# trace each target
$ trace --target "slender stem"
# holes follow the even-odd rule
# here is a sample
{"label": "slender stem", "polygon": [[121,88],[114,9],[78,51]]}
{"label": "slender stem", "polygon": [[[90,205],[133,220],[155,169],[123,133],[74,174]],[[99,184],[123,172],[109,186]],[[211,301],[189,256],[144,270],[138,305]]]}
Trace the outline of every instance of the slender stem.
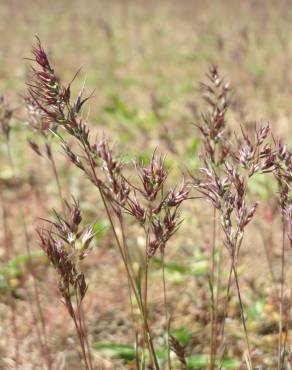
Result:
{"label": "slender stem", "polygon": [[80,331],[82,335],[83,340],[87,349],[88,359],[89,366],[90,370],[93,370],[92,361],[91,352],[88,340],[88,336],[85,323],[83,310],[82,309],[82,303],[77,291],[77,289],[75,292],[77,308],[79,325]]}
{"label": "slender stem", "polygon": [[215,366],[215,358],[216,354],[215,343],[215,335],[216,337],[215,330],[215,312],[216,310],[214,296],[215,271],[215,267],[216,239],[216,209],[217,208],[213,207],[213,218],[212,237],[211,266],[211,285],[210,283],[211,289],[211,318],[210,331],[211,329],[210,336],[210,365],[208,369],[213,370]]}
{"label": "slender stem", "polygon": [[93,370],[92,360],[92,356],[90,347],[88,339],[88,332],[85,323],[84,317],[84,313],[82,309],[82,306],[80,306],[80,311],[82,324],[84,333],[85,341],[87,349],[89,362],[90,368],[92,370]]}
{"label": "slender stem", "polygon": [[146,233],[146,242],[145,249],[144,272],[144,303],[143,301],[144,307],[145,317],[147,321],[148,313],[147,301],[148,293],[148,279],[149,261],[148,254],[149,236],[149,227]]}
{"label": "slender stem", "polygon": [[114,234],[115,239],[121,255],[126,271],[129,277],[129,280],[140,310],[142,316],[143,322],[144,327],[147,333],[147,342],[149,347],[149,351],[154,361],[155,367],[156,370],[160,369],[154,347],[151,334],[148,323],[147,319],[146,319],[142,301],[141,301],[138,293],[137,288],[130,271],[125,257],[123,251],[120,241],[117,235],[113,221],[108,207],[104,196],[101,188],[98,185],[98,189],[107,214],[107,216],[110,222],[111,228]]}
{"label": "slender stem", "polygon": [[87,360],[86,351],[85,352],[84,342],[84,338],[83,338],[81,330],[78,325],[75,313],[71,300],[69,300],[70,310],[70,312],[74,313],[72,315],[72,316],[74,323],[78,336],[81,348],[84,361],[86,370],[90,370]]}
{"label": "slender stem", "polygon": [[[228,303],[230,298],[230,292],[232,280],[232,277],[233,267],[235,263],[235,255],[238,253],[233,251],[232,246],[231,248],[231,253],[229,250],[230,254],[231,262],[230,266],[229,275],[228,279],[226,297],[223,312],[223,321],[221,331],[221,337],[223,337],[224,333],[226,316],[227,314]],[[238,249],[240,249],[243,239],[243,235],[238,242],[237,245],[238,245]]]}
{"label": "slender stem", "polygon": [[[139,295],[134,278],[132,275],[120,241],[117,235],[112,217],[104,195],[98,178],[95,171],[95,164],[88,149],[87,145],[82,138],[76,138],[82,146],[87,158],[88,162],[90,166],[93,178],[91,178],[95,186],[97,187],[103,203],[108,219],[121,256],[131,285],[131,289],[132,289],[136,299],[142,318],[144,327],[147,333],[147,341],[149,349],[150,354],[154,361],[155,369],[158,370],[160,369],[154,347],[150,330],[147,319],[146,320],[142,302],[140,299]],[[54,134],[59,137],[59,139],[63,140],[61,136],[55,133]]]}
{"label": "slender stem", "polygon": [[[124,224],[122,216],[119,216],[118,218],[120,225],[122,235],[122,239],[124,254],[128,265],[134,277],[134,271],[133,273],[132,265],[130,257],[127,243],[126,239],[125,230]],[[131,314],[133,322],[133,324],[135,323],[134,314],[133,304],[131,288],[130,287],[130,283],[128,274],[127,273],[128,286],[128,290],[131,308]]]}
{"label": "slender stem", "polygon": [[[37,317],[34,312],[32,303],[30,299],[28,299],[29,307],[30,305],[30,310],[32,315],[34,326],[36,330],[37,338],[40,348],[40,353],[45,359],[46,357],[48,368],[50,368],[50,363],[48,358],[48,354],[45,345],[41,336],[41,333],[38,326],[38,322]],[[28,295],[29,297],[29,292],[26,286],[25,288],[27,297]]]}
{"label": "slender stem", "polygon": [[[128,291],[131,309],[131,315],[134,328],[135,332],[135,336],[136,360],[136,365],[138,370],[140,368],[139,359],[139,353],[138,349],[139,345],[138,342],[138,330],[137,325],[134,314],[133,300],[132,296],[131,285],[130,283],[128,273],[127,275],[128,287]],[[125,257],[127,261],[127,263],[134,277],[134,272],[132,268],[132,264],[126,239],[125,230],[125,228],[122,215],[121,214],[118,218],[120,225],[122,236],[123,249],[125,254]]]}
{"label": "slender stem", "polygon": [[[144,313],[145,319],[148,323],[148,309],[147,305],[148,285],[148,273],[149,263],[147,255],[147,248],[146,246],[145,258],[144,277],[144,281],[143,298],[142,302]],[[144,328],[144,343],[145,343],[145,339],[146,337],[146,342],[148,341],[147,337],[148,337],[146,328]],[[151,359],[153,363],[153,355],[150,352]],[[143,351],[145,351],[145,344],[144,345]]]}
{"label": "slender stem", "polygon": [[167,354],[169,370],[173,369],[172,368],[171,364],[170,351],[170,347],[169,342],[170,338],[168,312],[167,306],[168,308],[167,299],[166,288],[165,269],[165,260],[164,249],[161,249],[162,269],[162,273],[163,289],[164,303],[165,313],[165,317],[167,332],[167,339],[166,337],[167,343],[166,347],[167,349]]}
{"label": "slender stem", "polygon": [[[146,236],[145,246],[144,267],[144,284],[143,295],[143,299],[142,303],[144,311],[145,321],[148,322],[148,282],[149,262],[148,252],[150,235],[149,234],[149,227],[148,225],[147,231],[145,228]],[[152,362],[152,366],[153,366],[155,362],[153,354],[150,351],[150,357]],[[148,334],[146,330],[144,328],[144,338],[146,335],[146,340],[148,340]]]}
{"label": "slender stem", "polygon": [[282,344],[283,323],[283,305],[284,293],[285,273],[285,234],[286,230],[285,225],[285,221],[283,217],[282,219],[282,242],[281,263],[281,280],[280,301],[279,312],[280,318],[279,323],[279,327],[278,348],[278,370],[281,370]]}
{"label": "slender stem", "polygon": [[291,313],[292,297],[292,286],[290,290],[290,295],[288,307],[287,311],[286,322],[287,327],[285,331],[285,335],[283,344],[283,348],[282,364],[281,363],[282,369],[284,369],[286,350],[287,340],[288,342],[289,329]]}
{"label": "slender stem", "polygon": [[215,337],[214,341],[215,355],[215,357],[217,352],[218,334],[218,311],[220,295],[221,287],[221,266],[222,250],[222,246],[220,246],[218,250],[218,260],[217,267],[216,286],[216,292],[215,311],[214,325],[215,329]]}
{"label": "slender stem", "polygon": [[244,314],[244,310],[241,296],[239,284],[237,271],[237,267],[233,264],[233,269],[235,280],[237,291],[240,308],[241,313],[241,317],[244,330],[245,336],[248,352],[249,360],[251,368],[252,369],[253,369],[252,362],[251,351],[250,346],[247,329],[246,324],[246,322]]}

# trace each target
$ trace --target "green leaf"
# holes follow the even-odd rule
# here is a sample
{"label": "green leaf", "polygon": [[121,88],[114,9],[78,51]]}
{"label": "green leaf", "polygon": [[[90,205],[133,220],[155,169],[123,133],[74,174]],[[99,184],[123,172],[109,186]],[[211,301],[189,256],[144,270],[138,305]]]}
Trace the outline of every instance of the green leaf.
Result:
{"label": "green leaf", "polygon": [[249,189],[251,193],[260,196],[263,200],[267,200],[270,198],[271,194],[275,193],[277,190],[276,184],[272,177],[267,174],[255,174],[249,181]]}
{"label": "green leaf", "polygon": [[25,268],[29,261],[32,263],[40,263],[47,260],[43,251],[33,251],[29,254],[19,255],[9,260],[8,262],[1,264],[0,269],[0,290],[6,290],[8,287],[7,280],[14,279],[20,279],[26,272]]}
{"label": "green leaf", "polygon": [[[199,276],[204,275],[209,272],[208,271],[208,261],[206,260],[201,260],[188,265],[186,264],[179,264],[175,262],[171,262],[165,263],[165,269],[166,273],[178,273],[184,275],[188,275]],[[158,267],[162,267],[161,260],[160,258],[153,258],[153,261]]]}
{"label": "green leaf", "polygon": [[40,250],[41,251],[34,251],[29,254],[20,255],[10,259],[7,265],[11,268],[17,268],[25,265],[31,260],[39,259],[40,258],[44,257],[44,252]]}
{"label": "green leaf", "polygon": [[7,291],[9,287],[6,280],[4,276],[1,272],[0,270],[0,292],[6,292],[6,289]]}
{"label": "green leaf", "polygon": [[[188,274],[190,273],[190,269],[189,266],[176,263],[177,262],[167,262],[169,263],[165,263],[165,270],[169,272],[177,272],[181,274]],[[160,258],[153,258],[153,262],[159,267],[162,267],[162,263]]]}
{"label": "green leaf", "polygon": [[191,275],[196,276],[200,276],[205,275],[208,273],[209,269],[209,265],[207,260],[203,260],[195,262],[190,266],[191,274]]}
{"label": "green leaf", "polygon": [[94,343],[93,346],[94,349],[99,351],[103,353],[106,356],[116,358],[120,358],[129,361],[134,359],[136,354],[135,355],[135,350],[133,346],[125,344],[107,343]]}
{"label": "green leaf", "polygon": [[145,166],[147,166],[149,163],[151,159],[151,155],[148,153],[140,153],[137,158],[139,163],[141,163]]}
{"label": "green leaf", "polygon": [[104,112],[109,115],[113,116],[114,118],[122,123],[133,123],[137,117],[138,113],[136,109],[129,108],[117,95],[112,95],[110,99],[110,103],[104,107]]}
{"label": "green leaf", "polygon": [[263,297],[251,301],[247,308],[247,317],[251,320],[263,320],[265,316],[264,314],[264,310],[266,302],[265,298]]}
{"label": "green leaf", "polygon": [[[207,355],[201,354],[203,355],[198,355],[190,356],[187,360],[187,365],[189,369],[195,370],[199,370],[205,367],[209,362],[209,356]],[[237,359],[223,359],[221,363],[217,360],[215,361],[216,365],[216,367],[220,365],[222,370],[227,369],[233,369],[237,367],[240,363]]]}
{"label": "green leaf", "polygon": [[193,139],[187,150],[187,152],[189,156],[193,156],[196,155],[200,144],[200,140],[201,141],[199,137],[197,137]]}
{"label": "green leaf", "polygon": [[247,65],[248,72],[254,76],[255,77],[260,78],[258,77],[263,77],[265,73],[265,70],[264,65],[254,62],[256,63],[251,63]]}
{"label": "green leaf", "polygon": [[171,334],[183,345],[187,345],[190,340],[194,335],[194,333],[189,331],[187,328],[183,327],[180,328],[176,330],[171,331]]}
{"label": "green leaf", "polygon": [[97,241],[101,240],[106,234],[109,228],[109,222],[106,220],[102,220],[98,222],[97,222],[93,225],[93,229],[95,233],[95,237]]}
{"label": "green leaf", "polygon": [[[94,349],[100,352],[104,355],[113,358],[118,358],[122,359],[126,361],[130,361],[134,359],[136,355],[135,348],[132,346],[127,344],[107,343],[94,343],[93,346]],[[167,351],[163,348],[161,347],[155,350],[157,358],[161,361],[165,360],[167,357]],[[146,351],[146,356],[148,359],[148,355]]]}

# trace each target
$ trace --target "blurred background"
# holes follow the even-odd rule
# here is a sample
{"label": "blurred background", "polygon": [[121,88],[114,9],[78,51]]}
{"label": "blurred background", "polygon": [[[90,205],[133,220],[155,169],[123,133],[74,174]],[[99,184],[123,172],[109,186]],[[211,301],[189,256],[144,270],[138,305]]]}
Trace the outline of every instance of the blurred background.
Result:
{"label": "blurred background", "polygon": [[[0,369],[15,369],[16,346],[21,369],[42,369],[34,320],[34,284],[31,275],[25,243],[29,243],[49,340],[49,346],[56,359],[56,369],[81,369],[77,350],[78,344],[71,321],[60,299],[53,271],[40,251],[36,239],[35,228],[40,222],[39,217],[50,217],[52,208],[60,209],[52,170],[46,159],[38,157],[28,146],[27,138],[42,142],[39,135],[29,127],[22,98],[26,93],[26,83],[32,46],[38,34],[58,74],[65,85],[82,68],[71,88],[76,96],[83,86],[88,94],[94,92],[83,114],[98,139],[106,135],[128,164],[135,158],[147,161],[155,148],[167,156],[166,163],[171,170],[170,179],[174,185],[186,170],[195,171],[199,166],[200,135],[193,124],[199,121],[204,105],[198,90],[199,81],[205,81],[209,66],[215,63],[226,80],[231,82],[233,99],[228,115],[228,125],[237,132],[241,124],[250,127],[256,122],[260,124],[269,122],[274,134],[285,138],[286,144],[291,145],[292,84],[292,6],[290,1],[202,1],[196,0],[166,1],[114,1],[98,0],[76,1],[0,1],[0,93],[14,113],[11,121],[10,154],[2,137],[0,147],[0,176],[2,213],[0,235]],[[85,304],[90,338],[97,358],[103,361],[105,369],[133,369],[133,337],[126,278],[121,278],[123,271],[100,201],[87,180],[82,178],[74,167],[68,164],[57,143],[52,143],[64,197],[69,200],[72,194],[80,200],[86,223],[94,222],[97,234],[91,258],[85,264],[89,290]],[[180,341],[186,345],[192,369],[205,369],[209,342],[209,287],[211,211],[204,201],[188,202],[184,207],[184,223],[168,247],[166,270],[172,331]],[[250,197],[261,200],[257,218],[248,230],[240,262],[242,289],[258,369],[275,369],[274,357],[277,349],[277,331],[278,309],[273,292],[279,281],[280,251],[280,220],[274,217],[275,202],[275,183],[265,175],[252,182]],[[230,302],[230,317],[225,332],[226,360],[222,369],[246,369],[242,360],[245,348],[237,300]],[[162,326],[160,318],[163,314],[162,289],[161,283],[154,284],[160,275],[159,265],[154,263],[150,276],[151,313],[153,329],[159,343]],[[130,245],[139,260],[141,241],[139,231],[130,233]],[[25,234],[18,204],[23,206],[27,234]],[[287,261],[287,283],[291,275],[291,251]],[[8,294],[7,279],[14,290],[12,296]]]}

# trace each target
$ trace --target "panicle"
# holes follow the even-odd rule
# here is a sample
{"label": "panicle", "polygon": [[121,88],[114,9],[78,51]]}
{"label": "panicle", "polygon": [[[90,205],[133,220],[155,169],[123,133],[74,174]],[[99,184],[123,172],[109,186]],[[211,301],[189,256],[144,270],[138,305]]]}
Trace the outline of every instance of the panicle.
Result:
{"label": "panicle", "polygon": [[87,288],[84,274],[80,270],[79,265],[79,261],[83,259],[86,255],[89,247],[94,237],[93,227],[91,225],[80,230],[80,225],[82,218],[78,201],[74,200],[72,204],[65,202],[66,208],[66,215],[61,215],[55,211],[55,221],[44,220],[50,225],[46,228],[44,227],[38,230],[40,246],[44,251],[57,272],[59,277],[59,288],[72,317],[72,307],[70,307],[70,297],[72,289],[76,290],[80,295],[81,300],[84,298]]}
{"label": "panicle", "polygon": [[242,167],[248,170],[249,177],[250,177],[257,173],[268,173],[273,171],[275,167],[276,154],[274,149],[272,149],[271,145],[265,142],[268,137],[270,131],[269,124],[260,128],[259,129],[255,128],[254,140],[252,141],[242,127],[242,133],[243,141],[238,143],[239,147],[238,155],[234,154],[235,159],[237,160]]}
{"label": "panicle", "polygon": [[106,176],[107,181],[103,185],[107,198],[114,201],[114,209],[116,213],[120,213],[120,207],[124,207],[128,198],[130,192],[130,188],[128,184],[125,180],[121,173],[123,165],[121,160],[114,158],[113,151],[109,146],[107,141],[104,138],[99,144],[96,149],[99,157],[102,162],[102,168]]}
{"label": "panicle", "polygon": [[166,208],[163,213],[156,217],[153,217],[151,223],[151,228],[152,234],[148,248],[148,258],[152,258],[155,254],[159,247],[163,252],[167,242],[175,233],[178,229],[182,221],[181,221],[180,217],[177,213],[177,207],[174,211],[170,211],[170,209]]}
{"label": "panicle", "polygon": [[161,189],[167,177],[167,171],[165,167],[164,159],[158,158],[154,152],[152,157],[148,166],[138,165],[138,169],[139,175],[143,188],[143,193],[144,197],[150,201],[154,201],[156,198],[158,193]]}
{"label": "panicle", "polygon": [[[76,101],[72,103],[71,96],[71,84],[79,72],[77,72],[72,80],[66,87],[61,84],[59,79],[54,70],[51,66],[47,55],[41,44],[40,40],[37,36],[35,45],[32,49],[34,66],[31,66],[31,72],[27,83],[28,87],[29,98],[26,98],[29,111],[33,114],[33,121],[41,121],[41,127],[45,130],[52,127],[55,131],[61,125],[69,134],[74,136],[90,149],[88,141],[88,131],[81,119],[77,119],[77,116],[80,112],[83,105],[90,97],[82,98],[82,92],[79,94]],[[37,108],[42,112],[39,116]]]}
{"label": "panicle", "polygon": [[201,92],[202,96],[210,109],[201,115],[201,122],[196,125],[202,134],[205,153],[209,156],[213,164],[222,164],[229,153],[229,146],[228,141],[229,133],[226,129],[226,120],[225,118],[227,110],[230,104],[230,91],[229,84],[224,82],[224,80],[220,75],[217,66],[212,66],[207,74],[208,82],[206,83],[200,83]]}

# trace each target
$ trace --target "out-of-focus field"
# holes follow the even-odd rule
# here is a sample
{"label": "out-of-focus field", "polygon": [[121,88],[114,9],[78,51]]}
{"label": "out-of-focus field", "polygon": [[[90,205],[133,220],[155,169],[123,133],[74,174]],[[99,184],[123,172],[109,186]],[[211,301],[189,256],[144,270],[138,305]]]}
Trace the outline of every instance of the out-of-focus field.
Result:
{"label": "out-of-focus field", "polygon": [[[255,122],[270,123],[274,133],[283,137],[289,146],[292,141],[291,117],[292,113],[292,4],[288,1],[60,1],[0,1],[0,95],[4,94],[15,114],[12,123],[11,146],[15,172],[11,169],[4,139],[0,145],[0,176],[2,213],[0,233],[0,369],[15,369],[15,329],[11,323],[14,311],[19,347],[20,370],[43,369],[37,344],[38,338],[31,312],[34,296],[19,205],[23,208],[41,302],[43,308],[50,349],[56,360],[56,369],[81,370],[77,338],[71,321],[59,297],[55,274],[38,248],[35,229],[40,223],[39,217],[50,218],[52,208],[60,208],[52,170],[46,159],[38,157],[28,148],[27,137],[42,143],[38,136],[27,125],[21,97],[26,94],[26,79],[34,34],[40,37],[63,81],[67,83],[81,66],[81,70],[72,87],[75,94],[84,86],[86,91],[94,93],[82,115],[99,139],[105,134],[128,163],[137,158],[147,161],[155,148],[166,157],[167,166],[171,169],[170,180],[175,184],[181,177],[181,172],[194,171],[199,165],[200,137],[194,125],[204,107],[198,91],[198,82],[203,81],[210,65],[216,63],[233,88],[233,102],[228,115],[228,125],[237,132],[241,124],[249,127]],[[72,194],[78,199],[85,214],[85,222],[96,222],[97,234],[94,248],[84,266],[89,287],[84,306],[93,354],[106,369],[135,369],[131,354],[134,339],[128,296],[127,280],[98,196],[65,158],[59,147],[55,144],[55,154],[64,197],[69,200]],[[187,355],[192,358],[192,369],[204,369],[209,352],[210,296],[209,286],[212,210],[205,201],[186,202],[183,207],[184,223],[168,246],[166,253],[166,273],[171,330],[186,346]],[[255,221],[249,225],[240,257],[239,273],[250,338],[256,369],[276,369],[279,310],[276,295],[280,280],[281,229],[279,219],[273,217],[275,183],[264,175],[252,184],[250,196],[261,201]],[[245,369],[244,354],[246,349],[237,299],[234,293],[230,302],[224,342],[226,361],[221,369]],[[150,270],[149,301],[149,314],[158,345],[162,346],[163,306],[161,272],[158,261]],[[143,241],[138,230],[131,230],[129,246],[134,257],[139,261]],[[291,251],[287,245],[285,293],[288,301],[291,287]],[[12,300],[9,296],[4,276],[8,277],[13,290]],[[3,240],[9,241],[11,247],[8,262]],[[291,330],[287,345],[291,355]],[[101,344],[108,344],[107,350],[99,348]],[[227,280],[228,268],[222,278]],[[125,344],[121,348],[113,344]]]}

